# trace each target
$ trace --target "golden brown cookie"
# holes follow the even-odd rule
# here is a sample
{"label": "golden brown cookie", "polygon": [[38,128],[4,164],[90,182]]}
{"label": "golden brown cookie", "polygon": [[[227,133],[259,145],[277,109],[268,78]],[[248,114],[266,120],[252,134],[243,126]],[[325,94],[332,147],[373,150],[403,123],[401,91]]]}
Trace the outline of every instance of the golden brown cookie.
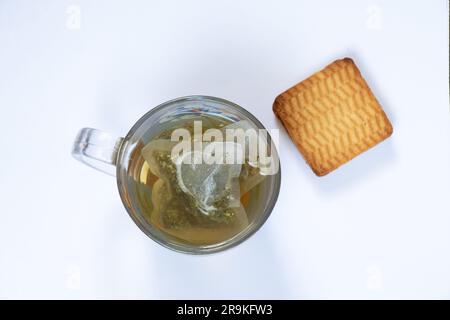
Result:
{"label": "golden brown cookie", "polygon": [[382,141],[391,135],[393,131],[392,125],[352,59],[345,58],[336,61],[278,96],[275,100],[273,106],[273,111],[282,122],[291,138],[316,175],[321,176],[325,175]]}

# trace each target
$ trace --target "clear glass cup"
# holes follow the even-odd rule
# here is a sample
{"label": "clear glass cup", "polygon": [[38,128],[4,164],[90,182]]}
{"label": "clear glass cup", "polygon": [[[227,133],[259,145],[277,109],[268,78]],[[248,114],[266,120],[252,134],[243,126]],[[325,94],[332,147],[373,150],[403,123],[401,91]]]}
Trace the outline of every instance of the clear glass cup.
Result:
{"label": "clear glass cup", "polygon": [[[244,241],[257,231],[265,222],[273,209],[279,194],[281,178],[281,169],[277,173],[264,178],[269,179],[262,196],[254,208],[258,213],[248,226],[237,234],[219,243],[208,245],[199,245],[182,242],[152,225],[143,215],[141,208],[136,205],[135,191],[129,182],[135,173],[130,165],[132,156],[147,138],[175,119],[185,116],[194,116],[201,120],[206,114],[224,118],[231,122],[246,120],[259,129],[265,129],[263,125],[251,114],[243,108],[229,101],[219,98],[204,96],[187,96],[166,102],[149,111],[133,126],[125,137],[117,137],[96,129],[88,128],[81,129],[75,140],[72,151],[74,157],[84,163],[100,171],[116,177],[119,194],[126,209],[130,216],[139,228],[149,237],[158,243],[168,248],[179,252],[195,254],[203,254],[221,251],[234,246]],[[275,155],[279,162],[277,152],[269,134],[267,134],[267,145],[271,148],[270,152]]]}

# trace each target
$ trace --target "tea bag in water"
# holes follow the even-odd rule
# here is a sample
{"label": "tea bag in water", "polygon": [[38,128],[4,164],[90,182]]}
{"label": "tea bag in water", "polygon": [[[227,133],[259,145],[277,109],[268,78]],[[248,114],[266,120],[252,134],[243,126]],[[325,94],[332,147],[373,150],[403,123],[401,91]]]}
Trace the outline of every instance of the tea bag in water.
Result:
{"label": "tea bag in water", "polygon": [[160,139],[149,142],[141,151],[143,157],[149,166],[151,172],[158,177],[166,181],[169,179],[169,176],[177,173],[173,170],[172,170],[170,162],[172,162],[170,157],[171,157],[172,148],[178,143],[167,139]]}
{"label": "tea bag in water", "polygon": [[158,179],[154,184],[152,190],[151,199],[153,207],[153,211],[150,218],[153,224],[160,226],[164,223],[161,219],[161,213],[167,208],[168,204],[171,199],[171,196],[165,183],[163,179]]}
{"label": "tea bag in water", "polygon": [[[266,167],[261,164],[257,155],[256,159],[250,159],[250,151],[251,153],[250,143],[255,143],[255,141],[250,141],[250,138],[247,134],[243,140],[243,142],[241,139],[242,147],[245,153],[245,162],[242,167],[240,177],[240,187],[241,195],[245,194],[251,190],[264,180],[266,175]],[[226,129],[242,129],[244,133],[248,130],[254,130],[255,135],[259,134],[258,128],[246,120],[242,120],[237,122],[232,123],[222,128],[222,129],[227,141],[231,140],[229,136],[226,135]],[[262,147],[266,145],[259,145],[256,147]],[[259,140],[258,143],[262,143]],[[256,151],[259,149],[255,149]]]}
{"label": "tea bag in water", "polygon": [[253,167],[247,163],[242,166],[242,169],[240,177],[240,190],[242,195],[243,195],[250,191],[260,183],[266,178],[266,176],[261,174],[260,169],[257,167]]}
{"label": "tea bag in water", "polygon": [[[216,142],[209,144],[203,148],[203,152],[197,152],[187,153],[176,161],[178,183],[181,189],[187,194],[191,195],[196,201],[199,208],[204,214],[209,215],[211,211],[217,210],[219,206],[240,207],[240,200],[239,177],[241,169],[241,163],[227,163],[224,149],[232,149],[239,145],[234,144],[230,147],[229,143]],[[221,150],[222,155],[215,159],[211,159],[212,155],[206,149],[214,150],[208,147],[215,147],[216,151]],[[194,159],[199,159],[198,164]]]}
{"label": "tea bag in water", "polygon": [[142,155],[149,165],[151,171],[160,178],[161,182],[155,183],[152,199],[154,206],[155,215],[165,228],[184,228],[192,226],[213,227],[218,224],[237,226],[243,228],[249,224],[245,211],[240,204],[239,176],[241,168],[241,164],[209,164],[203,163],[197,164],[193,161],[186,161],[195,157],[194,152],[185,154],[174,162],[171,156],[172,149],[178,142],[160,139],[151,142],[143,148]]}
{"label": "tea bag in water", "polygon": [[202,245],[220,242],[233,236],[248,225],[247,217],[243,207],[233,208],[234,218],[230,223],[223,223],[206,226],[195,222],[195,220],[190,220],[192,213],[184,211],[184,208],[177,206],[177,202],[167,198],[166,195],[168,190],[167,186],[163,180],[159,179],[155,184],[152,199],[154,206],[154,210],[151,217],[151,223],[164,229],[167,233],[180,239],[190,240],[189,242]]}

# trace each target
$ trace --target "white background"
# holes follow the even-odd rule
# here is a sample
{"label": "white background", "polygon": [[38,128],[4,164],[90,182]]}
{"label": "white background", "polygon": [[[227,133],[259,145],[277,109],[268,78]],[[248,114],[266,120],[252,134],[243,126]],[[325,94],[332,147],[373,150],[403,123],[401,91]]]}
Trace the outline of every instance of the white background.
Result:
{"label": "white background", "polygon": [[[0,5],[0,298],[371,298],[450,298],[450,126],[448,84],[448,2],[444,0],[418,1],[152,1],[25,1],[1,0]],[[205,94],[225,98],[244,106],[269,128],[281,128],[282,188],[273,214],[260,231],[242,245],[219,254],[198,257],[171,252],[148,239],[131,221],[120,201],[114,179],[82,165],[70,157],[71,144],[79,127],[92,126],[123,136],[141,115],[166,100],[189,94]],[[333,60],[347,56],[354,58],[394,125],[394,136],[326,177],[318,178],[310,170],[270,110],[275,96]]]}

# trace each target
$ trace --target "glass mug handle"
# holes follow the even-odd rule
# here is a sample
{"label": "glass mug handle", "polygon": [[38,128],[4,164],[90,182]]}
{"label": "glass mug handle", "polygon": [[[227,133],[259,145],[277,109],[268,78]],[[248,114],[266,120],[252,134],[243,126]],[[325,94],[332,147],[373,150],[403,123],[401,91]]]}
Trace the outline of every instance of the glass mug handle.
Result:
{"label": "glass mug handle", "polygon": [[72,148],[72,156],[83,163],[95,169],[113,176],[116,176],[116,165],[118,152],[124,140],[122,137],[117,137],[103,131],[91,128],[83,128],[78,133]]}

